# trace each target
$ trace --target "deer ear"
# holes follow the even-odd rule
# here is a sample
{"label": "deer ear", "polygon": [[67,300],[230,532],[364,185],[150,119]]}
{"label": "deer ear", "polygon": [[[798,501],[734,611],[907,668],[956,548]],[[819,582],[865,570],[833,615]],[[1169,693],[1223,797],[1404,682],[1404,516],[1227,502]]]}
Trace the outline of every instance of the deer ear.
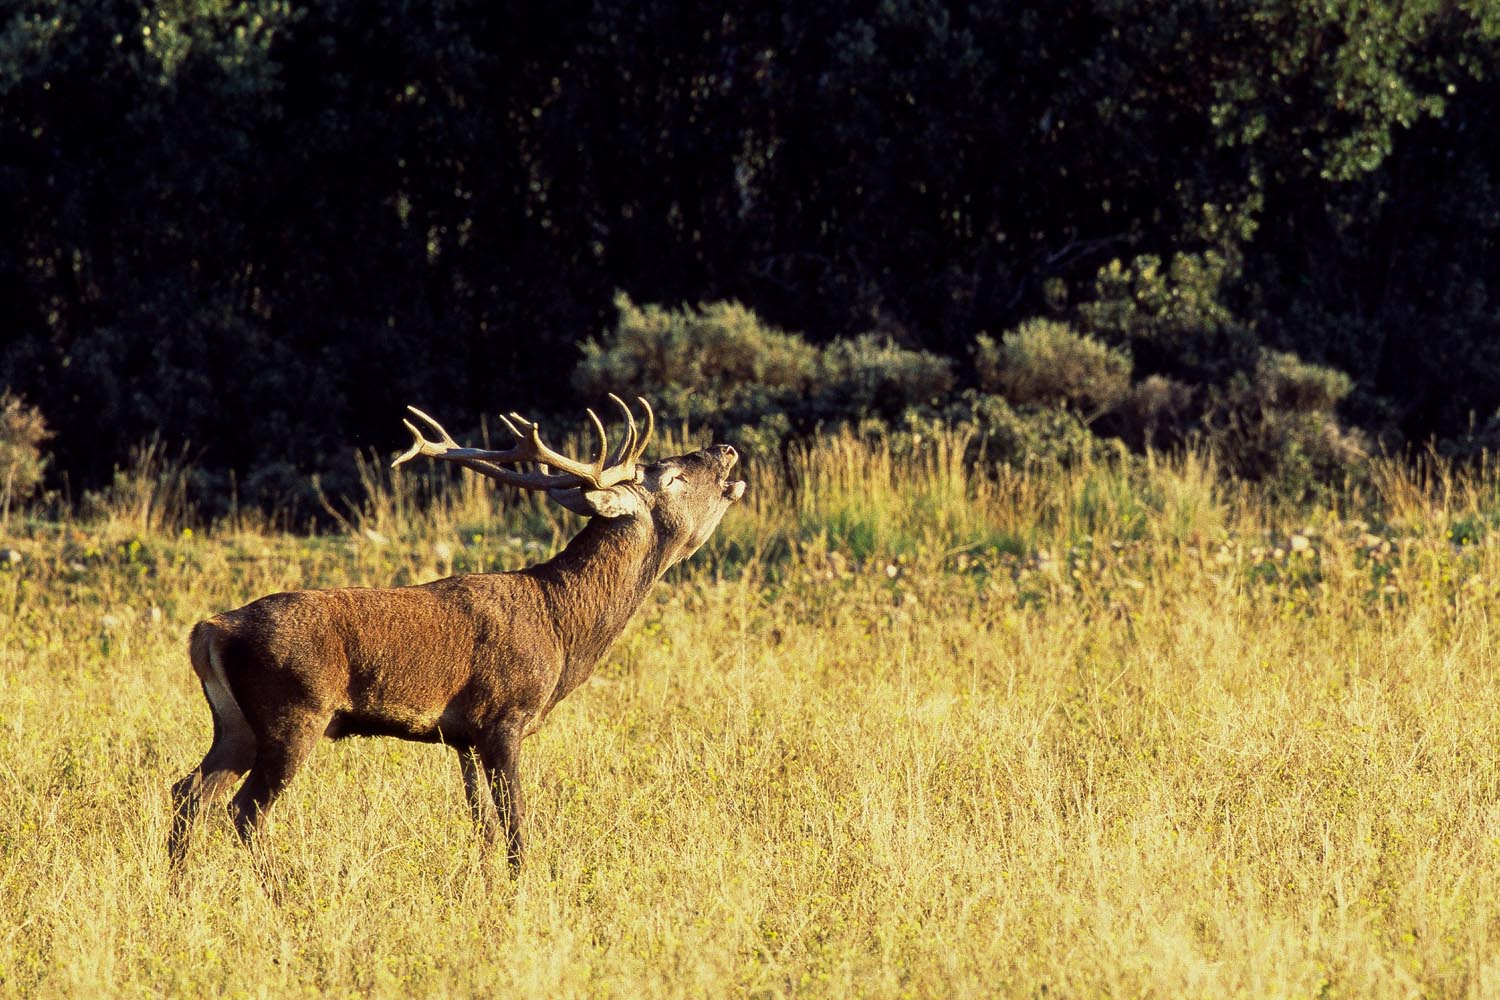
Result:
{"label": "deer ear", "polygon": [[636,491],[628,489],[623,485],[601,490],[582,490],[582,499],[592,510],[595,515],[606,518],[634,517],[645,509]]}
{"label": "deer ear", "polygon": [[582,490],[577,488],[549,490],[547,494],[551,500],[570,512],[585,517],[593,516],[594,512],[590,506],[584,501]]}
{"label": "deer ear", "polygon": [[636,492],[619,487],[599,490],[585,490],[578,488],[548,491],[549,498],[571,512],[585,517],[596,516],[607,518],[634,516],[643,510],[641,501]]}

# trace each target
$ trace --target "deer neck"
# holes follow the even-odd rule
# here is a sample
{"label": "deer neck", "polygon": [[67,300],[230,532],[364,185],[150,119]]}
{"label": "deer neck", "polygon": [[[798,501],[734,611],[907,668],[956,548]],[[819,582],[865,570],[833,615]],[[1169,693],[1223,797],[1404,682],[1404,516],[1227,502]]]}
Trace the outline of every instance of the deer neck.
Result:
{"label": "deer neck", "polygon": [[582,682],[644,601],[650,589],[667,568],[665,554],[656,543],[651,523],[629,518],[613,519],[593,518],[557,557],[529,571],[540,585],[564,647],[565,661],[558,698]]}

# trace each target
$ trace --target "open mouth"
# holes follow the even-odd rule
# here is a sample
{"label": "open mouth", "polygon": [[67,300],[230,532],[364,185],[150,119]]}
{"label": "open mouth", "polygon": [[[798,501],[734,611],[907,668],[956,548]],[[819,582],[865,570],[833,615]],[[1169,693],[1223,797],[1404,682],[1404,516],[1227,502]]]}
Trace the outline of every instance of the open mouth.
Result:
{"label": "open mouth", "polygon": [[746,491],[746,483],[741,480],[729,480],[729,474],[738,461],[738,451],[727,445],[718,445],[714,450],[718,456],[722,476],[721,485],[721,495],[732,502],[740,500]]}

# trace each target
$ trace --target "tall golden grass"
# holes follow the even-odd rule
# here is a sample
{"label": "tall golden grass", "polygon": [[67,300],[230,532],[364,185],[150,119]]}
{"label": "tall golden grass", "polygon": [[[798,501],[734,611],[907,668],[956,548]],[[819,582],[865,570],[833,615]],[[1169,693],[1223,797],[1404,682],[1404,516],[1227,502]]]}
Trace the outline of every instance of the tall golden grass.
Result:
{"label": "tall golden grass", "polygon": [[0,551],[0,993],[33,996],[1073,996],[1340,997],[1500,995],[1500,694],[1491,629],[1500,588],[1500,479],[1491,472],[1381,464],[1372,489],[1308,509],[1275,503],[1250,486],[1227,484],[1201,456],[970,476],[959,437],[939,436],[914,460],[845,436],[793,455],[789,476],[752,468],[750,495],[691,564],[671,573],[590,683],[565,702],[523,752],[532,852],[514,883],[479,855],[451,751],[387,740],[325,744],[278,804],[265,846],[280,875],[272,892],[222,819],[207,823],[180,882],[167,877],[167,789],[207,748],[210,721],[183,651],[192,621],[277,588],[422,581],[451,572],[513,568],[546,556],[576,525],[531,499],[367,470],[366,494],[333,535],[297,536],[238,521],[207,528],[191,524],[170,463],[146,469],[83,521],[16,520]]}

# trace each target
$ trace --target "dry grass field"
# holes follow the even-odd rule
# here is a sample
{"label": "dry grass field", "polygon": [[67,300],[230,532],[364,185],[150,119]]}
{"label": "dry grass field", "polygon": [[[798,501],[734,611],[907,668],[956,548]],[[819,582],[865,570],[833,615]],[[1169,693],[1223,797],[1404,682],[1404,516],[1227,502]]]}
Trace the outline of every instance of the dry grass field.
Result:
{"label": "dry grass field", "polygon": [[422,581],[458,571],[517,567],[545,556],[573,529],[536,504],[462,482],[418,505],[418,486],[370,469],[368,499],[336,534],[308,537],[241,522],[187,528],[169,470],[142,468],[85,522],[11,519],[0,552],[0,994],[25,996],[1190,997],[1500,997],[1500,672],[1493,635],[1500,598],[1500,476],[1379,467],[1371,489],[1312,509],[1281,506],[1249,487],[1222,486],[1199,459],[971,480],[956,458],[962,442],[942,439],[915,465],[849,439],[831,439],[799,460],[795,486],[751,468],[751,493],[692,564],[672,572],[598,671],[524,748],[531,854],[518,880],[480,856],[451,751],[381,739],[324,743],[276,807],[258,869],[218,815],[204,823],[182,879],[168,878],[168,788],[208,747],[210,719],[184,654],[193,621],[278,588]]}

